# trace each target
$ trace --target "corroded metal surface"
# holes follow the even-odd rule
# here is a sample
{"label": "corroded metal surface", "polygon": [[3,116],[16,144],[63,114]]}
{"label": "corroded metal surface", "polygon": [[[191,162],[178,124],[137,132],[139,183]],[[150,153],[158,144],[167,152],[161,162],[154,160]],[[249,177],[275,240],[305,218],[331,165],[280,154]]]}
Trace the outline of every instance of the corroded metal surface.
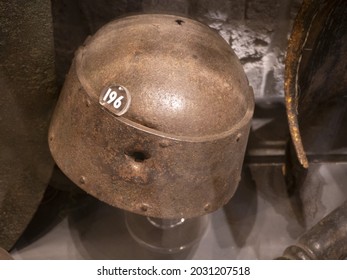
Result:
{"label": "corroded metal surface", "polygon": [[344,204],[335,210],[323,219],[300,238],[296,244],[287,248],[284,252],[283,256],[279,259],[294,259],[311,260],[324,259],[328,260],[345,259],[347,256],[347,201]]}
{"label": "corroded metal surface", "polygon": [[13,259],[9,253],[2,248],[0,246],[0,260],[13,260]]}
{"label": "corroded metal surface", "polygon": [[0,1],[1,26],[0,35],[0,86],[1,90],[0,99],[0,246],[8,250],[12,247],[23,231],[34,214],[41,200],[49,179],[54,164],[48,149],[47,138],[49,119],[55,98],[54,53],[50,9],[50,1]]}
{"label": "corroded metal surface", "polygon": [[295,22],[287,52],[285,78],[285,89],[287,112],[293,144],[300,163],[303,167],[308,168],[307,152],[322,153],[329,151],[334,144],[336,134],[342,126],[342,116],[346,109],[346,101],[345,97],[347,81],[347,77],[345,68],[347,53],[347,2],[342,0],[305,0]]}
{"label": "corroded metal surface", "polygon": [[78,52],[68,75],[52,121],[49,136],[50,149],[58,165],[76,184],[97,198],[110,204],[139,214],[164,218],[193,217],[213,211],[225,204],[233,194],[238,184],[254,105],[252,91],[239,61],[226,42],[217,34],[204,25],[186,18],[166,15],[141,15],[127,17],[110,23],[97,32]]}

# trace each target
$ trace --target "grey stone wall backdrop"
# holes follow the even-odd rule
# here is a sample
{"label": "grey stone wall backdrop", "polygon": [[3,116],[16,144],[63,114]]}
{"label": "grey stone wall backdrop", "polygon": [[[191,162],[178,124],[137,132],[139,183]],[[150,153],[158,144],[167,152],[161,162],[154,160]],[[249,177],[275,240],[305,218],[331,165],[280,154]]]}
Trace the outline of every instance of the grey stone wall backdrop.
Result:
{"label": "grey stone wall backdrop", "polygon": [[74,53],[78,46],[82,44],[87,35],[95,33],[100,27],[115,18],[130,13],[174,13],[188,16],[197,19],[202,22],[217,30],[222,37],[229,43],[241,61],[249,79],[250,83],[253,87],[256,98],[283,97],[283,78],[285,50],[293,21],[301,3],[301,0],[217,0],[211,1],[203,0],[99,0],[52,0],[54,27],[55,33],[56,60],[59,85],[61,85],[68,69]]}
{"label": "grey stone wall backdrop", "polygon": [[178,0],[174,1],[164,0],[143,0],[143,9],[147,12],[164,12],[168,10],[188,15],[198,19],[218,31],[221,36],[229,43],[241,61],[257,98],[283,96],[283,83],[284,61],[285,52],[287,44],[287,40],[290,33],[292,24],[302,0],[217,0],[213,1],[203,0]]}

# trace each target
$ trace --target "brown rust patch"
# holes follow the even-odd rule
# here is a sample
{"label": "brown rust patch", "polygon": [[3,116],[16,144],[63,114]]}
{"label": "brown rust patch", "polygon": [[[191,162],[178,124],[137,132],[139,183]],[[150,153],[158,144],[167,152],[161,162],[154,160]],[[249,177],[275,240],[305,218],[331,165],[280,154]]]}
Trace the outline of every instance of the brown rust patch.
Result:
{"label": "brown rust patch", "polygon": [[284,86],[286,107],[290,132],[297,156],[300,162],[304,168],[308,168],[308,160],[303,145],[300,133],[298,121],[298,99],[297,78],[299,66],[302,54],[303,47],[307,36],[307,32],[310,23],[307,24],[304,19],[311,15],[312,4],[313,0],[305,0],[298,14],[294,24],[292,33],[288,43],[285,65],[285,81]]}

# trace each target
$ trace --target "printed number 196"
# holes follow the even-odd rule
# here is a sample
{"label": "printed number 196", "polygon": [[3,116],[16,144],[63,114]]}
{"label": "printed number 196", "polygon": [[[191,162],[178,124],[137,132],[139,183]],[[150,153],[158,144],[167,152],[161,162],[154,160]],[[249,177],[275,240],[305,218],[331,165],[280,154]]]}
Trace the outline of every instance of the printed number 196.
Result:
{"label": "printed number 196", "polygon": [[105,94],[103,98],[103,102],[104,101],[108,104],[114,103],[113,104],[114,108],[119,109],[122,105],[122,99],[124,99],[124,96],[119,96],[117,99],[117,92],[109,88]]}

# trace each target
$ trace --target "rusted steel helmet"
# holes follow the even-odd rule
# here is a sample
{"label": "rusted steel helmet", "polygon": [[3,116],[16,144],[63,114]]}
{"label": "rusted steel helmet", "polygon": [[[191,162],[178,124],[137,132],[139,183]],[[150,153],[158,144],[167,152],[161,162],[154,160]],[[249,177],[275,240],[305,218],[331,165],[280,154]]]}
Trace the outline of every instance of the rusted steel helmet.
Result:
{"label": "rusted steel helmet", "polygon": [[162,218],[194,217],[216,210],[227,202],[233,194],[238,184],[254,106],[252,91],[241,65],[228,44],[216,33],[204,25],[190,19],[169,15],[133,15],[116,20],[103,27],[78,50],[68,75],[52,120],[49,135],[50,149],[59,167],[78,185],[90,194],[111,205],[143,215]]}

